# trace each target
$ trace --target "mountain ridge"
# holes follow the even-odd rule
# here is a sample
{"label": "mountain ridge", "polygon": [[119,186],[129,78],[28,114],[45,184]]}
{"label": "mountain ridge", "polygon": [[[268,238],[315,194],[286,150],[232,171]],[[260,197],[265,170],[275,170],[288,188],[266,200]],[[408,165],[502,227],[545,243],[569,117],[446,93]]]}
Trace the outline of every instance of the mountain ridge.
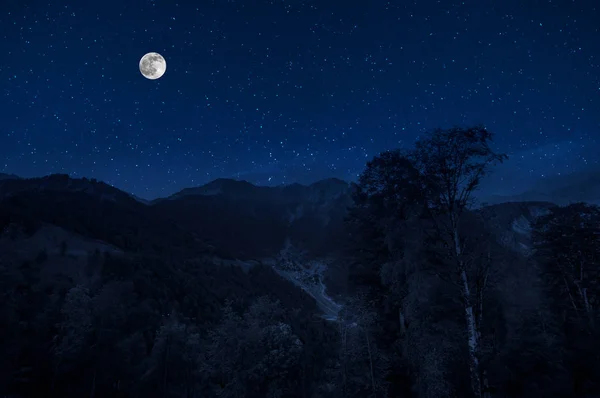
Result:
{"label": "mountain ridge", "polygon": [[493,204],[507,202],[538,201],[545,201],[554,203],[561,206],[579,202],[585,202],[593,204],[600,204],[600,170],[593,169],[547,178],[542,178],[529,189],[522,192],[511,195],[491,195],[482,197],[482,202]]}
{"label": "mountain ridge", "polygon": [[[298,196],[300,192],[313,192],[316,201],[319,192],[332,195],[343,193],[351,189],[355,182],[342,180],[338,178],[325,178],[309,184],[294,183],[274,186],[256,185],[246,180],[231,178],[218,178],[198,186],[184,188],[170,195],[151,199],[147,199],[92,178],[73,178],[65,174],[52,174],[40,177],[24,178],[14,174],[0,173],[0,184],[43,179],[54,179],[67,177],[72,180],[79,180],[99,183],[117,189],[121,192],[125,193],[139,202],[149,205],[163,201],[179,198],[183,196],[198,195],[204,196],[221,194],[232,197],[236,196],[241,199],[258,199],[262,200],[266,197],[277,195],[281,198]],[[483,191],[477,194],[480,203],[489,205],[508,202],[539,201],[553,202],[559,205],[581,202],[600,204],[600,170],[592,169],[549,178],[542,178],[528,190],[517,192],[513,194],[487,194]]]}
{"label": "mountain ridge", "polygon": [[[47,234],[61,229],[93,241],[101,241],[124,253],[141,251],[161,257],[173,252],[191,259],[204,258],[213,263],[225,263],[249,269],[258,264],[266,264],[314,298],[329,319],[334,319],[339,306],[330,298],[327,288],[338,284],[341,292],[345,288],[337,280],[344,266],[342,257],[348,232],[345,223],[348,208],[352,206],[352,184],[338,179],[326,179],[309,185],[295,184],[278,187],[257,187],[244,180],[218,179],[202,186],[181,191],[162,200],[145,203],[131,195],[103,182],[85,178],[75,179],[60,174],[31,179],[12,179],[0,180],[0,229],[4,231],[11,223],[24,223],[32,232],[46,225]],[[500,243],[525,254],[531,248],[527,232],[536,217],[555,205],[547,202],[499,203],[476,210],[488,221]]]}

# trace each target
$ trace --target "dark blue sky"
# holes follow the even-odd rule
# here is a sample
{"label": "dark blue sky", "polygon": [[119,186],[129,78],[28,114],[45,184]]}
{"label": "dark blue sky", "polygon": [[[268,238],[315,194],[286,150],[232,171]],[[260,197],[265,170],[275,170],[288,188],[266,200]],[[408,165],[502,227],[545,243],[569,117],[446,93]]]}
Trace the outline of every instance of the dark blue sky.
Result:
{"label": "dark blue sky", "polygon": [[[28,177],[56,173],[98,178],[142,197],[155,198],[220,177],[236,177],[258,184],[305,183],[327,177],[351,178],[362,170],[366,161],[382,150],[411,145],[415,138],[430,128],[482,123],[496,133],[496,147],[512,156],[494,178],[493,190],[502,193],[528,186],[536,178],[597,166],[600,134],[600,7],[595,0],[581,1],[567,0],[365,1],[235,0],[191,1],[160,0],[50,1],[2,0],[0,7],[0,47],[5,55],[0,64],[0,171]],[[137,69],[140,57],[153,50],[162,54],[167,60],[167,73],[156,81],[145,79]]]}

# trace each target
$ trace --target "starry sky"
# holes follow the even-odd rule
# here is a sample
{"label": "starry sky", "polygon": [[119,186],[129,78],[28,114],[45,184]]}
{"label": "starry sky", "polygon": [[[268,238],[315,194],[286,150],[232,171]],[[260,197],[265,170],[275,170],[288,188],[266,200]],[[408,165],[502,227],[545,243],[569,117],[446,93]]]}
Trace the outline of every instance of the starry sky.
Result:
{"label": "starry sky", "polygon": [[[496,193],[503,194],[525,188],[537,179],[599,167],[600,116],[600,4],[595,0],[387,0],[142,0],[68,1],[2,0],[0,7],[0,46],[5,54],[0,64],[0,172],[29,177],[58,173],[99,179],[143,198],[155,198],[226,176],[262,185],[309,183],[329,176],[350,180],[363,170],[366,161],[383,150],[412,146],[415,139],[432,128],[483,123],[496,134],[495,147],[511,157],[487,183]],[[168,63],[165,75],[157,80],[146,80],[138,70],[139,60],[146,52],[162,53]]]}

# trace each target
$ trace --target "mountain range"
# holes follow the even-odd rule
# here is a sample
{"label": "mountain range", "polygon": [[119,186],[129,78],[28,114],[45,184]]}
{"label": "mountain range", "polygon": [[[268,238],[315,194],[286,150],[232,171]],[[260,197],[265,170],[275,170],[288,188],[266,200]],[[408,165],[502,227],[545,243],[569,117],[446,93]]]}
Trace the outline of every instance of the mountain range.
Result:
{"label": "mountain range", "polygon": [[[248,269],[257,264],[267,265],[311,296],[328,318],[334,318],[340,307],[332,298],[344,293],[342,253],[346,235],[344,223],[348,208],[352,203],[352,184],[338,179],[327,179],[308,185],[295,184],[275,187],[255,186],[245,181],[218,179],[200,187],[187,188],[168,197],[145,201],[95,179],[78,179],[59,174],[27,179],[3,173],[0,177],[0,227],[2,244],[13,246],[22,258],[32,257],[42,250],[56,256],[50,267],[57,272],[67,272],[73,278],[81,277],[79,268],[87,266],[89,252],[99,251],[122,255],[142,252],[162,256],[167,252],[181,253],[186,258],[202,258],[217,264],[226,264]],[[600,174],[588,174],[566,179],[531,192],[504,198],[496,197],[478,210],[489,223],[499,241],[513,249],[526,252],[529,248],[529,233],[531,222],[550,207],[574,201],[600,202]],[[67,241],[69,260],[60,259],[61,243]]]}
{"label": "mountain range", "polygon": [[595,204],[600,204],[600,171],[596,170],[589,170],[579,172],[551,177],[541,178],[527,190],[509,195],[499,195],[485,196],[480,200],[489,204],[509,202],[538,201],[545,201],[554,203],[561,206],[579,202],[585,202]]}

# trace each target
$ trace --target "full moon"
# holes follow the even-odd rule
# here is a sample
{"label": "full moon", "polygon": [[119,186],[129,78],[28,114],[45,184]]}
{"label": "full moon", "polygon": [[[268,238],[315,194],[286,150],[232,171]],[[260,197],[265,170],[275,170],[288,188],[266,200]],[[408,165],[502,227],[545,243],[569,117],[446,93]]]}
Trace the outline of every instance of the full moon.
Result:
{"label": "full moon", "polygon": [[163,56],[155,52],[151,52],[144,55],[141,59],[139,63],[139,69],[142,75],[147,78],[153,80],[160,78],[165,73],[166,69],[166,62]]}

